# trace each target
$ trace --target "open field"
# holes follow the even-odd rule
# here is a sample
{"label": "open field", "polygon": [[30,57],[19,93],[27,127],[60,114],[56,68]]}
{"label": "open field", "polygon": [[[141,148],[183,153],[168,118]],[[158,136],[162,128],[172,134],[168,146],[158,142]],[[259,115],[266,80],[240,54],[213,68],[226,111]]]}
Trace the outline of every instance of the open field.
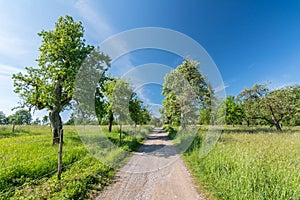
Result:
{"label": "open field", "polygon": [[[27,199],[67,199],[90,198],[94,197],[104,187],[110,183],[115,170],[103,164],[96,158],[90,154],[86,147],[82,142],[74,126],[64,126],[63,167],[62,181],[57,181],[57,157],[58,145],[51,146],[51,129],[47,126],[19,126],[14,134],[11,133],[11,127],[1,126],[0,131],[0,199],[8,199],[6,198],[19,199],[24,197],[25,195]],[[128,151],[134,151],[142,144],[144,135],[151,131],[151,127],[145,126],[139,129],[143,134],[139,134],[134,137],[128,134],[123,134],[123,141],[122,148]],[[117,145],[119,144],[119,137],[118,128],[114,127],[113,132],[108,135],[106,127],[102,127],[102,131],[110,141]],[[121,164],[126,161],[126,156],[121,156],[122,151],[114,150],[108,155],[108,159],[112,161],[116,158],[120,159]],[[96,135],[91,127],[85,127],[88,136],[93,134]],[[98,146],[96,139],[93,145]],[[96,138],[100,140],[100,135]]]}
{"label": "open field", "polygon": [[[224,132],[219,139],[214,149],[205,157],[200,159],[199,154],[201,143],[195,142],[183,156],[188,165],[195,177],[202,190],[207,191],[208,195],[213,199],[272,199],[300,199],[300,127],[285,127],[284,133],[279,133],[268,127],[225,127]],[[203,129],[197,136],[198,141],[202,139],[202,135]]]}

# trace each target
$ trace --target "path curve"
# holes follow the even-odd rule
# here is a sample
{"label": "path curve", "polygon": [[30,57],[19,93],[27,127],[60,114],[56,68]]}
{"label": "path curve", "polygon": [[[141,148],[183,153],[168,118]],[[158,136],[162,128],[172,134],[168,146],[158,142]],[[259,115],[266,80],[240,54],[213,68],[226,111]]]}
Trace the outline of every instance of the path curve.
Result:
{"label": "path curve", "polygon": [[141,147],[119,171],[115,174],[116,183],[106,188],[96,199],[101,200],[153,200],[174,199],[187,200],[202,199],[197,193],[192,182],[192,179],[187,169],[172,143],[168,138],[166,132],[159,128],[156,128]]}

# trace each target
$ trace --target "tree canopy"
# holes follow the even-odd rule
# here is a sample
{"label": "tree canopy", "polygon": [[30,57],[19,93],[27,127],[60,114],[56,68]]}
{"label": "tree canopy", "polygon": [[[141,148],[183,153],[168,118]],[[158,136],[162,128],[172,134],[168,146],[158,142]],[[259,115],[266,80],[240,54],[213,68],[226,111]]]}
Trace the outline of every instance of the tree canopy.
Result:
{"label": "tree canopy", "polygon": [[285,118],[289,117],[294,116],[299,113],[300,87],[295,85],[293,86],[286,86],[286,87],[274,90],[270,90],[265,84],[255,84],[252,88],[243,90],[238,97],[242,100],[245,114],[247,117],[253,120],[262,120],[266,123],[270,125],[274,125],[277,130],[282,130],[281,123]]}
{"label": "tree canopy", "polygon": [[53,134],[53,143],[58,142],[58,135],[62,127],[62,123],[60,113],[69,106],[73,96],[74,84],[77,72],[84,61],[94,48],[93,46],[86,45],[84,38],[83,40],[84,29],[81,22],[75,22],[72,17],[67,15],[67,16],[59,18],[55,25],[55,29],[48,31],[42,30],[38,35],[43,38],[40,48],[39,46],[40,55],[37,60],[38,64],[38,68],[30,67],[26,67],[26,74],[19,73],[13,75],[15,92],[19,94],[22,100],[22,107],[26,107],[38,109],[43,109],[45,108],[50,111],[49,116]]}
{"label": "tree canopy", "polygon": [[182,125],[183,127],[187,124],[193,124],[198,123],[199,113],[200,109],[209,108],[211,105],[211,100],[212,92],[209,87],[205,80],[205,77],[200,73],[199,68],[200,66],[198,62],[189,59],[185,59],[182,64],[165,76],[165,80],[163,86],[162,93],[165,97],[163,100],[163,106],[162,113],[166,123],[177,125]]}

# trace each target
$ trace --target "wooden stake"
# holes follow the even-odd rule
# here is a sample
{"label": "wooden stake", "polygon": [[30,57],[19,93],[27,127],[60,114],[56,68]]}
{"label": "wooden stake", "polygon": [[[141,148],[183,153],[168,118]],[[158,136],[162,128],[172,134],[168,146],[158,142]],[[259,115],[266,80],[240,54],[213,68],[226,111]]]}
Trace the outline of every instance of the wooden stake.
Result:
{"label": "wooden stake", "polygon": [[63,147],[62,149],[63,145],[63,129],[61,129],[59,136],[60,141],[59,142],[58,160],[58,180],[62,179],[61,178],[62,168],[62,153]]}

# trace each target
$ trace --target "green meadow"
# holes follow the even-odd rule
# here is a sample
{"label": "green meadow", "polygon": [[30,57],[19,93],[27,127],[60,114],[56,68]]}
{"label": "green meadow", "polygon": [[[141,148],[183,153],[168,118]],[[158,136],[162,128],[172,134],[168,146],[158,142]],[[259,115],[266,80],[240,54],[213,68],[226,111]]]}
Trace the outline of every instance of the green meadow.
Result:
{"label": "green meadow", "polygon": [[205,193],[207,198],[214,199],[223,199],[250,200],[270,199],[295,200],[300,199],[300,127],[285,127],[284,132],[279,132],[269,127],[252,127],[248,128],[243,126],[234,127],[226,126],[217,143],[210,153],[204,157],[200,157],[201,148],[206,129],[201,127],[191,146],[183,155],[183,157],[195,178],[195,180],[199,186],[200,190]]}
{"label": "green meadow", "polygon": [[[99,134],[99,127],[93,126],[88,126],[84,127],[85,132],[80,135],[74,126],[64,126],[63,165],[62,179],[59,182],[57,175],[58,145],[51,146],[51,130],[49,126],[17,126],[15,133],[11,133],[11,126],[0,126],[0,199],[20,199],[24,198],[29,199],[74,199],[93,198],[107,185],[112,182],[112,178],[117,168],[113,168],[105,163],[113,162],[117,160],[119,168],[128,158],[128,153],[126,154],[119,148],[114,148],[104,157],[107,161],[101,161],[90,153],[90,146],[83,143],[81,139],[85,136],[90,139],[94,139],[93,149],[97,148],[101,145],[99,141],[103,138],[110,141],[115,146],[119,145],[119,138],[118,127],[114,127],[111,133],[108,132],[106,127],[101,127],[101,134]],[[122,136],[122,143],[121,148],[128,152],[136,150],[143,142],[146,135],[151,131],[152,127],[148,126],[138,127],[138,134],[131,134],[130,130],[125,127]]]}

